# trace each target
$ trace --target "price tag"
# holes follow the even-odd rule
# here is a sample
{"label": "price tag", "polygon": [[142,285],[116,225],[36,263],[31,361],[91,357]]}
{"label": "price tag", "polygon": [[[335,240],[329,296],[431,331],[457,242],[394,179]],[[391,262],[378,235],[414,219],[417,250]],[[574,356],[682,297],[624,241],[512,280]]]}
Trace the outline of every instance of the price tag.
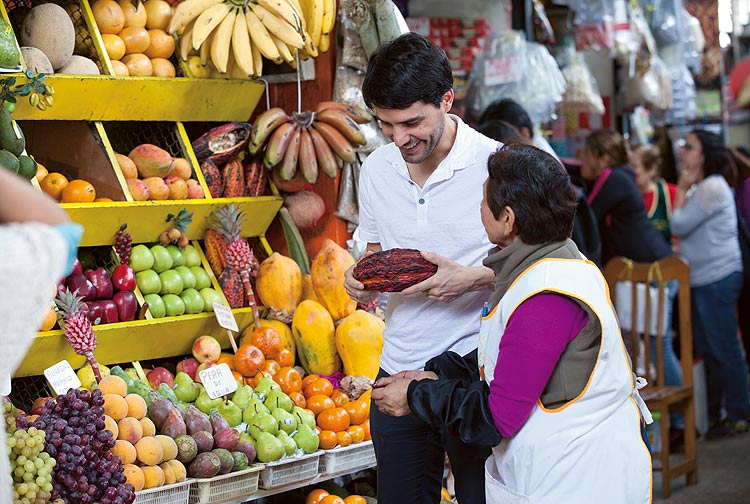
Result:
{"label": "price tag", "polygon": [[484,82],[485,86],[495,86],[517,81],[521,78],[521,64],[520,57],[516,55],[487,59],[484,63]]}
{"label": "price tag", "polygon": [[233,314],[230,308],[225,305],[217,303],[213,303],[213,307],[216,318],[220,326],[224,328],[232,331],[239,332],[238,326]]}
{"label": "price tag", "polygon": [[81,386],[81,382],[75,373],[67,360],[64,360],[44,370],[43,373],[53,389],[56,395],[61,395],[66,393],[71,389],[77,388]]}
{"label": "price tag", "polygon": [[218,365],[207,368],[199,372],[199,376],[208,396],[212,399],[228,395],[237,390],[238,384],[226,362]]}

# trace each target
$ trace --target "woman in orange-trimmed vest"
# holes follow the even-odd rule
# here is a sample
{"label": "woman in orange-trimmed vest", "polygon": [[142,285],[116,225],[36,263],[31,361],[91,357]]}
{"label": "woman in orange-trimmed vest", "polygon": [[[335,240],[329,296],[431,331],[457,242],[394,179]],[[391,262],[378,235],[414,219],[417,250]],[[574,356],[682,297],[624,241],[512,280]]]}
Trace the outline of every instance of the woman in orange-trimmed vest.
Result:
{"label": "woman in orange-trimmed vest", "polygon": [[483,262],[496,272],[496,290],[483,313],[477,354],[462,357],[446,353],[427,363],[424,371],[404,372],[376,382],[372,397],[376,406],[385,413],[398,416],[410,411],[435,429],[461,437],[464,442],[494,445],[485,467],[487,503],[545,503],[554,502],[639,504],[651,502],[651,457],[643,433],[643,423],[652,419],[637,390],[643,381],[634,379],[604,279],[596,266],[582,256],[569,237],[577,200],[566,174],[555,159],[533,146],[506,145],[488,159],[489,174],[481,207],[482,220],[491,241],[497,246]]}

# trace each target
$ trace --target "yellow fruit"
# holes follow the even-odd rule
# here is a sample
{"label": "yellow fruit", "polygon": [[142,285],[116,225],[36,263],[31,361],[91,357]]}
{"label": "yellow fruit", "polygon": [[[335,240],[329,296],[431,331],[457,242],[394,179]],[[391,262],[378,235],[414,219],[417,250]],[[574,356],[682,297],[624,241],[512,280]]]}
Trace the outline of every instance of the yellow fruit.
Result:
{"label": "yellow fruit", "polygon": [[168,462],[164,462],[158,466],[163,470],[165,478],[165,484],[167,485],[172,484],[176,482],[176,476],[172,467]]}
{"label": "yellow fruit", "polygon": [[102,39],[104,43],[107,53],[112,60],[119,60],[125,55],[126,51],[126,47],[124,42],[118,35],[114,34],[102,34]]}
{"label": "yellow fruit", "polygon": [[124,27],[136,27],[143,28],[146,26],[147,18],[147,13],[143,5],[139,0],[136,8],[131,0],[119,0],[118,4],[122,10],[124,17]]}
{"label": "yellow fruit", "polygon": [[166,462],[171,467],[174,472],[177,483],[178,482],[185,480],[187,476],[185,467],[179,460],[174,459]]}
{"label": "yellow fruit", "polygon": [[136,53],[134,54],[129,54],[124,57],[122,61],[126,66],[128,70],[128,74],[131,76],[152,76],[153,72],[153,66],[150,59],[143,54]]}
{"label": "yellow fruit", "polygon": [[172,12],[170,4],[163,0],[147,0],[144,5],[147,15],[146,29],[157,29],[166,30],[172,17]]}
{"label": "yellow fruit", "polygon": [[113,60],[111,61],[114,72],[114,75],[121,76],[129,76],[129,69],[124,63],[120,61]]}
{"label": "yellow fruit", "polygon": [[163,456],[162,460],[165,462],[176,458],[178,453],[178,448],[175,441],[171,437],[164,435],[156,435],[155,438],[160,442],[162,446]]}
{"label": "yellow fruit", "polygon": [[155,423],[154,425],[153,421],[146,417],[139,419],[139,421],[141,424],[143,432],[143,436],[154,436],[156,432]]}
{"label": "yellow fruit", "polygon": [[[275,330],[281,338],[282,347],[290,351],[294,355],[296,355],[296,347],[291,329],[288,325],[278,320],[266,319],[261,319],[260,322],[261,327],[269,327]],[[249,334],[253,334],[251,330]]]}
{"label": "yellow fruit", "polygon": [[118,34],[125,44],[126,48],[126,54],[144,53],[150,45],[150,37],[148,31],[142,27],[131,26],[124,29]]}
{"label": "yellow fruit", "polygon": [[354,260],[348,252],[330,239],[326,238],[321,249],[313,261],[311,267],[311,274],[314,290],[322,305],[328,310],[335,322],[355,312],[357,303],[349,297],[344,287],[344,273],[350,266],[354,264]]}
{"label": "yellow fruit", "polygon": [[256,291],[260,298],[262,304],[268,307],[275,313],[291,315],[301,300],[302,292],[302,282],[300,269],[296,262],[289,257],[274,252],[271,256],[261,262],[256,279]]}
{"label": "yellow fruit", "polygon": [[143,429],[141,423],[137,419],[130,417],[125,417],[118,422],[118,440],[125,440],[132,444],[136,443],[143,437]]}
{"label": "yellow fruit", "polygon": [[145,482],[144,476],[143,472],[141,468],[133,464],[123,464],[124,473],[126,477],[126,482],[133,485],[135,489],[135,491],[139,491],[143,489]]}
{"label": "yellow fruit", "polygon": [[47,331],[51,330],[54,326],[57,320],[56,312],[52,306],[53,305],[48,305],[45,310],[44,316],[43,320],[39,330],[42,331]]}
{"label": "yellow fruit", "polygon": [[144,485],[144,489],[148,489],[155,488],[165,485],[165,475],[162,469],[157,465],[152,466],[142,467],[142,472],[143,470],[145,484]]}
{"label": "yellow fruit", "polygon": [[321,304],[311,300],[306,300],[299,304],[294,314],[292,325],[292,331],[296,345],[298,358],[302,366],[308,373],[313,374],[330,375],[341,370],[341,362],[335,346],[335,335],[334,322],[330,314]]}
{"label": "yellow fruit", "polygon": [[335,331],[335,340],[336,348],[343,364],[345,374],[353,376],[366,376],[374,380],[379,370],[379,362],[383,344],[383,332],[385,325],[381,319],[363,310],[356,310],[355,312],[341,320]]}
{"label": "yellow fruit", "polygon": [[176,70],[173,64],[168,59],[162,58],[152,58],[151,61],[153,69],[152,75],[155,77],[165,77],[170,78],[176,76]]}
{"label": "yellow fruit", "polygon": [[103,394],[115,394],[124,397],[127,393],[127,385],[123,379],[118,376],[112,375],[103,378],[99,384],[99,388]]}
{"label": "yellow fruit", "polygon": [[191,76],[197,78],[209,78],[211,73],[210,66],[202,64],[199,55],[194,55],[189,57],[187,63],[189,71]]}
{"label": "yellow fruit", "polygon": [[301,300],[305,300],[308,299],[320,302],[320,301],[315,292],[313,287],[311,275],[309,274],[302,274],[302,296]]}
{"label": "yellow fruit", "polygon": [[145,417],[147,409],[147,405],[144,399],[140,396],[136,394],[129,394],[124,397],[128,406],[128,411],[127,416],[139,420]]}
{"label": "yellow fruit", "polygon": [[117,439],[119,434],[118,424],[113,418],[105,414],[104,417],[105,426],[105,430],[109,430],[112,434],[113,439]]}
{"label": "yellow fruit", "polygon": [[115,420],[118,421],[126,417],[128,409],[127,403],[124,398],[116,394],[104,394],[104,412]]}
{"label": "yellow fruit", "polygon": [[[88,362],[87,364],[80,368],[76,373],[78,377],[81,382],[82,386],[91,391],[92,386],[95,382],[95,376],[93,370]],[[109,376],[110,372],[109,368],[101,364],[99,364],[100,373],[103,378]]]}
{"label": "yellow fruit", "polygon": [[123,29],[125,21],[125,16],[120,6],[113,0],[98,0],[92,5],[92,9],[97,26],[102,34],[117,34]]}
{"label": "yellow fruit", "polygon": [[174,37],[168,34],[164,30],[156,29],[148,30],[150,43],[148,47],[144,52],[145,55],[152,59],[157,58],[167,58],[171,57],[175,49],[175,41]]}
{"label": "yellow fruit", "polygon": [[136,449],[130,442],[123,440],[119,439],[115,441],[115,445],[111,449],[112,453],[120,458],[123,464],[131,464],[135,462],[137,456]]}
{"label": "yellow fruit", "polygon": [[162,462],[163,454],[163,450],[161,442],[151,435],[150,437],[142,437],[135,445],[135,447],[137,454],[137,458],[143,465],[156,465]]}

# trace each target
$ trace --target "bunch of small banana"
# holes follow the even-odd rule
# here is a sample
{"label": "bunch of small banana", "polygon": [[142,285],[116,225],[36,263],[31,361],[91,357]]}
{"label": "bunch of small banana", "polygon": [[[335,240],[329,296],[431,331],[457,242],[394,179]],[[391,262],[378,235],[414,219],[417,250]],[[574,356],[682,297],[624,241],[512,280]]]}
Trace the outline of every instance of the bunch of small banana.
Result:
{"label": "bunch of small banana", "polygon": [[299,175],[311,184],[316,182],[320,170],[334,179],[337,175],[341,162],[352,163],[356,161],[355,150],[357,146],[367,144],[364,136],[358,125],[372,121],[372,116],[364,109],[333,101],[326,101],[319,104],[314,111],[307,111],[290,115],[279,107],[271,108],[260,115],[255,122],[251,136],[249,150],[251,154],[257,154],[265,145],[264,163],[267,168],[277,171],[276,175],[282,180],[287,181]]}
{"label": "bunch of small banana", "polygon": [[311,37],[313,45],[319,52],[323,53],[329,50],[331,34],[334,28],[336,20],[336,0],[299,0],[304,18],[304,25]]}
{"label": "bunch of small banana", "polygon": [[[307,23],[298,0],[185,0],[176,7],[168,29],[169,34],[179,34],[178,52],[184,62],[193,54],[198,53],[202,66],[211,63],[218,73],[233,78],[246,78],[262,75],[263,57],[277,64],[285,62],[296,68],[295,50],[299,50],[302,58],[318,56],[318,49],[307,29]],[[323,4],[320,17],[321,34],[317,36],[319,41],[323,40],[322,34],[325,9]],[[332,16],[335,23],[335,8]]]}

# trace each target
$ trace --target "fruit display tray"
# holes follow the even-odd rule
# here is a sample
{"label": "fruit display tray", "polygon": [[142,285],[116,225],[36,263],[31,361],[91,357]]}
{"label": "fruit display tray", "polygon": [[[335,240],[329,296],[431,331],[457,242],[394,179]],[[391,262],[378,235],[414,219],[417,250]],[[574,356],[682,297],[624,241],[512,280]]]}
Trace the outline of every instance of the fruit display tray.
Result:
{"label": "fruit display tray", "polygon": [[204,478],[194,479],[189,491],[189,500],[183,501],[192,504],[218,504],[240,499],[251,495],[258,490],[259,474],[264,465],[254,464],[243,470],[222,475],[211,478]]}
{"label": "fruit display tray", "polygon": [[315,477],[318,473],[318,467],[323,450],[318,450],[317,452],[296,457],[290,457],[274,462],[267,463],[260,474],[260,488],[265,489],[273,488]]}
{"label": "fruit display tray", "polygon": [[338,447],[330,450],[326,450],[321,457],[320,470],[321,474],[331,474],[339,472],[357,469],[363,469],[374,466],[376,462],[375,454],[372,441],[365,441],[360,443],[350,445],[346,447]]}
{"label": "fruit display tray", "polygon": [[152,489],[144,490],[136,492],[136,497],[133,504],[187,504],[190,490],[194,481],[193,479],[186,479],[184,481]]}

